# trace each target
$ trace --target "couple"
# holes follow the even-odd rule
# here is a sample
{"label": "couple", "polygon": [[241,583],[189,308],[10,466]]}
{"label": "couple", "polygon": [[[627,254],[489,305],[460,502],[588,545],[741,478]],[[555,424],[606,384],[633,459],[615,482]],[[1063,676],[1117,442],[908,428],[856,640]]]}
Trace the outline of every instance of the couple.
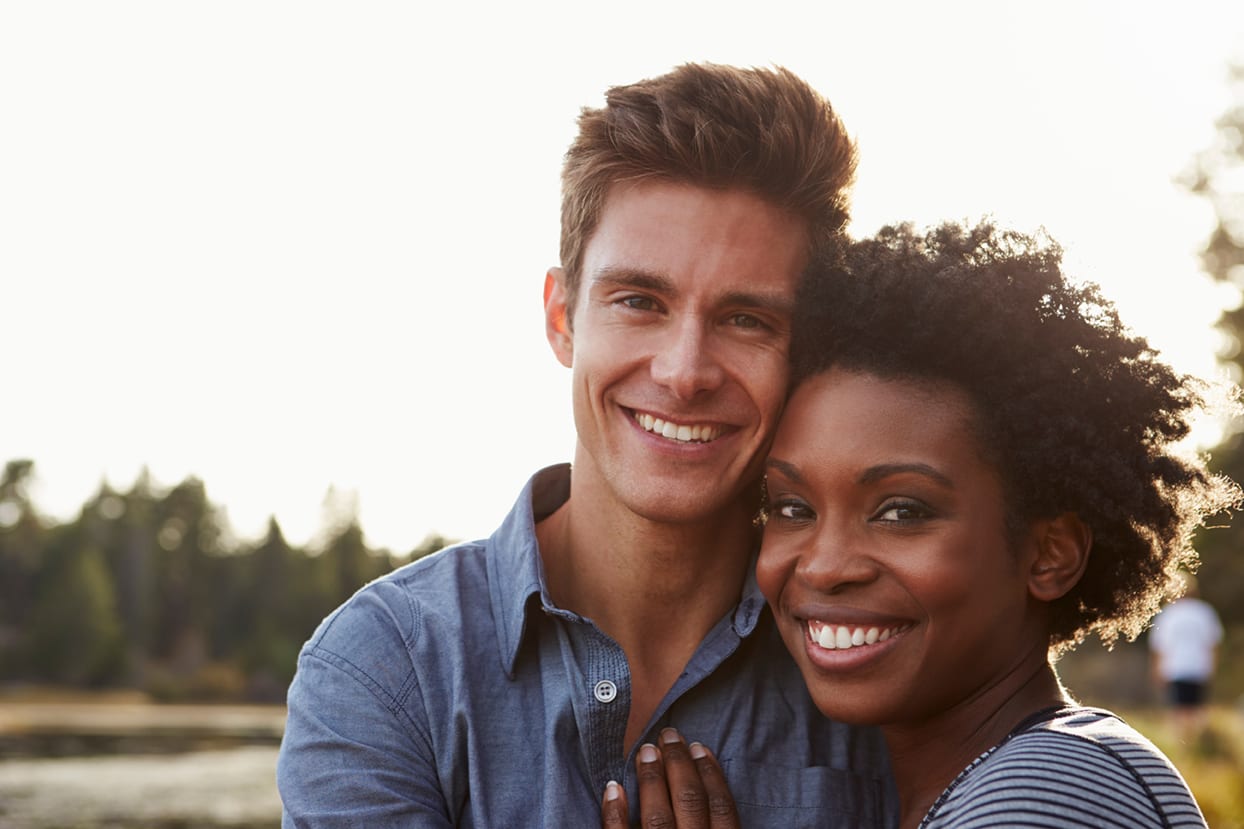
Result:
{"label": "couple", "polygon": [[[658,78],[610,90],[604,108],[584,110],[563,170],[562,263],[545,277],[546,332],[556,357],[571,370],[577,440],[574,463],[537,472],[496,534],[416,562],[368,586],[322,623],[301,654],[277,773],[288,826],[624,826],[627,803],[653,825],[666,812],[680,825],[914,827],[932,806],[942,827],[987,800],[996,774],[1032,774],[1029,746],[1074,742],[1068,756],[1095,763],[1094,780],[1120,776],[1119,808],[1168,813],[1168,825],[1199,813],[1178,776],[1140,736],[1103,714],[1067,707],[1045,654],[1092,631],[1133,633],[1165,590],[1168,572],[1188,555],[1185,532],[1231,496],[1197,465],[1168,455],[1197,401],[1193,389],[1118,328],[1108,308],[1062,283],[1055,254],[991,230],[944,228],[925,241],[902,229],[849,246],[842,235],[856,151],[827,102],[789,72],[688,64]],[[764,497],[765,545],[758,565],[754,518]],[[1008,743],[951,786],[976,756],[1015,732]],[[1035,338],[1023,315],[1042,313],[1052,335]],[[992,318],[997,296],[1029,305]],[[1140,779],[1130,776],[1138,754],[1147,760]],[[1104,799],[1094,792],[1079,805],[1097,809]]]}

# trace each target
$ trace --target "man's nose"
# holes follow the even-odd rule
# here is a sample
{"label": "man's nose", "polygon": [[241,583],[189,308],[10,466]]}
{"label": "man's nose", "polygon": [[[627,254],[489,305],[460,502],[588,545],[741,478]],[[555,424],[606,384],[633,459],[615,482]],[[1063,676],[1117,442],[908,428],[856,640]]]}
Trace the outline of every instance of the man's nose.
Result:
{"label": "man's nose", "polygon": [[706,330],[701,320],[690,318],[671,326],[667,336],[652,360],[651,371],[654,380],[667,388],[679,399],[690,399],[701,393],[715,388],[721,384],[724,374],[711,332]]}

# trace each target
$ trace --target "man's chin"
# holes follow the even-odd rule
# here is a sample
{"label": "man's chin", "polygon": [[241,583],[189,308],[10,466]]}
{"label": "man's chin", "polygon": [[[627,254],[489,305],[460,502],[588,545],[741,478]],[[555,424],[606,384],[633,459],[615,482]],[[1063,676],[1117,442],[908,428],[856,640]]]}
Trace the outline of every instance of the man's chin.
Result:
{"label": "man's chin", "polygon": [[745,511],[742,501],[738,498],[722,496],[710,497],[701,489],[698,493],[689,486],[663,491],[648,492],[642,497],[630,499],[629,508],[634,514],[653,523],[683,526],[690,526],[708,522],[719,523]]}

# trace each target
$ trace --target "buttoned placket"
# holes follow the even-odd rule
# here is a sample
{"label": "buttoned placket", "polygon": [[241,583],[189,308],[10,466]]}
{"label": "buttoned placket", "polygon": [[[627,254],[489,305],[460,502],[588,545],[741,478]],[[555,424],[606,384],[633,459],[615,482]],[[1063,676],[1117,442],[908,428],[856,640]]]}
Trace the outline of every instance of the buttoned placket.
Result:
{"label": "buttoned placket", "polygon": [[590,775],[599,792],[611,780],[621,780],[625,774],[624,741],[630,706],[630,673],[625,655],[619,646],[588,621],[581,629],[587,639],[586,664],[582,665],[584,682],[583,691],[588,697],[586,709],[588,713],[587,722],[581,724],[584,732]]}
{"label": "buttoned placket", "polygon": [[[622,648],[586,618],[554,606],[545,595],[543,611],[562,625],[572,652],[575,672],[582,697],[575,705],[586,765],[595,790],[602,793],[608,781],[615,780],[629,784],[633,770],[633,751],[626,757],[625,734],[631,703],[629,666]],[[739,638],[754,627],[760,600],[751,596],[719,623],[703,642],[655,715],[653,730],[660,728],[674,702],[708,675],[738,647]]]}

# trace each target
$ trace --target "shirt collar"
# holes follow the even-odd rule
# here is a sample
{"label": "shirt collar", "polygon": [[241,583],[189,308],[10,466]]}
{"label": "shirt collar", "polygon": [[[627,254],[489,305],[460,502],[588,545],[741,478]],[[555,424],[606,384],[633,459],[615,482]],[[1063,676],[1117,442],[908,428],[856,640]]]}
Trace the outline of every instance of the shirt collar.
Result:
{"label": "shirt collar", "polygon": [[490,600],[497,623],[498,645],[503,666],[508,676],[513,678],[532,596],[541,596],[546,586],[534,525],[566,502],[570,493],[570,464],[560,464],[542,469],[529,479],[515,505],[488,542],[488,561]]}
{"label": "shirt collar", "polygon": [[[565,503],[570,495],[571,464],[559,464],[542,469],[530,478],[511,511],[488,541],[489,551],[488,560],[490,600],[497,623],[498,643],[502,665],[508,677],[513,678],[529,614],[542,605],[541,597],[547,597],[546,582],[534,526]],[[755,579],[755,553],[753,553],[739,603],[734,609],[732,623],[736,634],[741,638],[747,637],[755,630],[766,603]],[[549,610],[557,610],[546,598]]]}
{"label": "shirt collar", "polygon": [[759,588],[755,575],[756,553],[753,553],[748,569],[739,604],[735,608],[733,619],[734,630],[741,639],[750,635],[755,629],[765,607],[765,599]]}

